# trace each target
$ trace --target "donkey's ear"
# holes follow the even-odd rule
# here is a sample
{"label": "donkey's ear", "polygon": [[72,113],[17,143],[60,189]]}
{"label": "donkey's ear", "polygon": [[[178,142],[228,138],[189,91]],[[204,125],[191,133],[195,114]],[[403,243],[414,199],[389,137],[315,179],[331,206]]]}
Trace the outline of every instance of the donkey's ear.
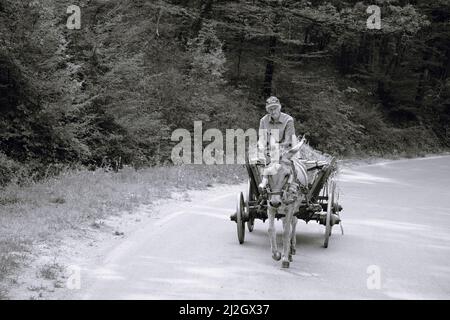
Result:
{"label": "donkey's ear", "polygon": [[305,141],[303,138],[299,143],[298,143],[292,148],[285,153],[285,155],[289,160],[293,156],[300,150],[303,145]]}
{"label": "donkey's ear", "polygon": [[291,159],[297,152],[294,151],[294,149],[290,149],[290,150],[286,152],[283,156],[288,159]]}

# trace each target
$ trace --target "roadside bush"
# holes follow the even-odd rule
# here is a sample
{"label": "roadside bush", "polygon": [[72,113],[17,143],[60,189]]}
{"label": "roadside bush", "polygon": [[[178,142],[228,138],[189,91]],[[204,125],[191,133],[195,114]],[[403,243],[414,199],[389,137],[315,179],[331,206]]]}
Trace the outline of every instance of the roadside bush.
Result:
{"label": "roadside bush", "polygon": [[0,152],[0,186],[4,186],[12,182],[20,182],[23,178],[27,176],[27,171],[26,167],[22,164],[9,158],[3,153]]}

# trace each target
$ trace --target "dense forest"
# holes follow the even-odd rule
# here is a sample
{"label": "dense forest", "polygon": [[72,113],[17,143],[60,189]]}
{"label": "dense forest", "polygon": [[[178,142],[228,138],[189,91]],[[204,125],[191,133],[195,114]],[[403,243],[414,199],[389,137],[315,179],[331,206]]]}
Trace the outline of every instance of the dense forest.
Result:
{"label": "dense forest", "polygon": [[[283,104],[283,111],[295,117],[297,134],[309,133],[310,145],[326,152],[344,157],[419,154],[447,150],[450,146],[450,69],[450,4],[448,0],[373,0],[369,1],[215,0],[79,0],[73,3],[81,8],[81,29],[69,29],[67,7],[72,4],[61,0],[0,0],[0,184],[52,174],[70,165],[93,167],[126,164],[139,167],[170,163],[171,133],[178,128],[192,129],[194,121],[203,121],[203,128],[256,128],[264,111],[264,100],[271,95],[277,95]],[[368,6],[375,4],[381,8],[381,29],[367,29]]]}

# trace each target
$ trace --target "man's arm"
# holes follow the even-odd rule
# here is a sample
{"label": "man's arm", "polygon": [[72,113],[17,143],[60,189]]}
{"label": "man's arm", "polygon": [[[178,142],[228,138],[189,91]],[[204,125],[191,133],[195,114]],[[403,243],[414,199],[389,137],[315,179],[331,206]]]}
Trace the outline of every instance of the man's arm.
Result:
{"label": "man's arm", "polygon": [[286,124],[285,131],[285,137],[284,141],[281,145],[284,147],[293,147],[292,142],[293,144],[293,135],[295,135],[295,132],[294,121],[291,117]]}

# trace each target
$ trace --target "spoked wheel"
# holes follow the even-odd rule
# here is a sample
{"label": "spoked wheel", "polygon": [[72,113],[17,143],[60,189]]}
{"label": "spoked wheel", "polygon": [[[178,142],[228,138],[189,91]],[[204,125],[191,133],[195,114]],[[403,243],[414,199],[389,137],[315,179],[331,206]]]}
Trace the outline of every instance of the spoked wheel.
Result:
{"label": "spoked wheel", "polygon": [[249,232],[252,232],[254,228],[254,225],[255,219],[250,212],[250,210],[249,205],[250,201],[255,201],[256,199],[255,191],[252,189],[254,189],[250,180],[250,178],[248,181],[247,196],[245,200],[246,208],[246,210],[249,216],[247,223],[247,227]]}
{"label": "spoked wheel", "polygon": [[237,202],[236,215],[237,231],[238,239],[240,244],[243,244],[245,236],[245,223],[244,219],[245,215],[245,203],[243,194],[241,191],[238,196]]}
{"label": "spoked wheel", "polygon": [[331,234],[332,227],[331,222],[331,214],[332,214],[334,210],[333,209],[335,198],[336,185],[334,181],[330,181],[327,186],[328,199],[327,208],[326,220],[325,227],[325,233],[324,248],[328,247],[329,238]]}

